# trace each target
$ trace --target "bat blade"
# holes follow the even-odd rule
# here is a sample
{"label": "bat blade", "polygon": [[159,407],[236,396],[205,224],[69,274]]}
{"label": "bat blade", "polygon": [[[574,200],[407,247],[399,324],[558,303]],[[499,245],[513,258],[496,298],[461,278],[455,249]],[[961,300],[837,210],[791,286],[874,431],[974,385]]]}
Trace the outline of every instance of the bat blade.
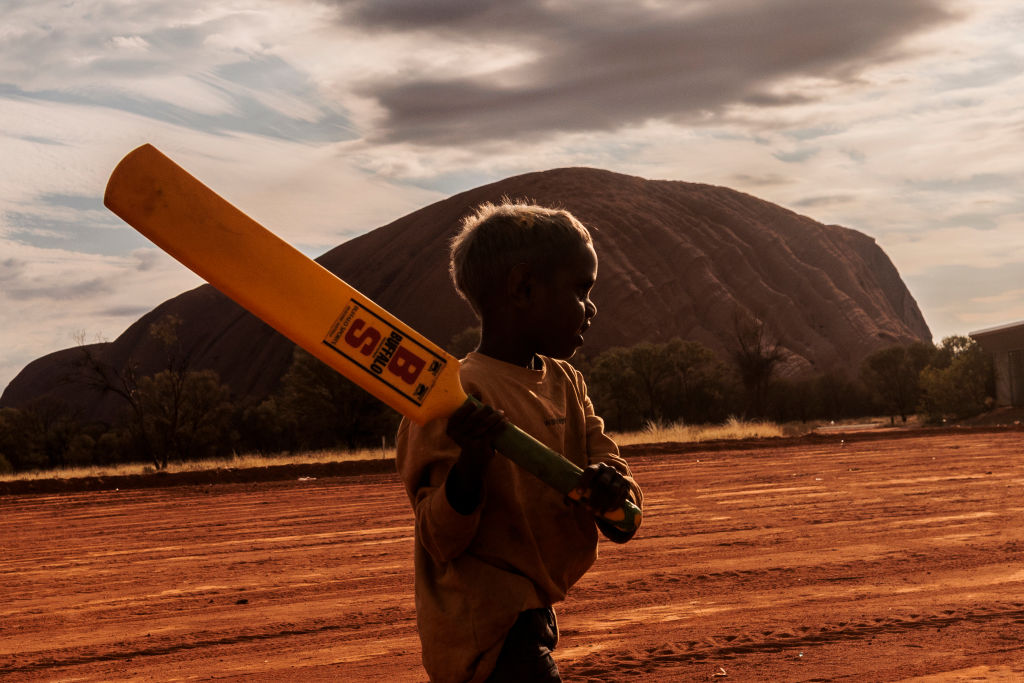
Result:
{"label": "bat blade", "polygon": [[[450,415],[469,398],[461,386],[457,359],[226,201],[150,144],[131,151],[114,169],[106,188],[103,202],[110,210],[194,272],[289,339],[403,415],[420,424]],[[512,424],[495,441],[502,454],[556,490],[579,501],[578,483],[582,470]],[[638,528],[643,513],[629,501],[623,508],[601,514],[602,518],[626,532]]]}
{"label": "bat blade", "polygon": [[198,275],[301,347],[402,414],[421,424],[450,414],[467,399],[458,379],[458,360],[349,285],[244,214],[151,145],[145,145],[128,154],[113,171],[103,199],[108,208]]}

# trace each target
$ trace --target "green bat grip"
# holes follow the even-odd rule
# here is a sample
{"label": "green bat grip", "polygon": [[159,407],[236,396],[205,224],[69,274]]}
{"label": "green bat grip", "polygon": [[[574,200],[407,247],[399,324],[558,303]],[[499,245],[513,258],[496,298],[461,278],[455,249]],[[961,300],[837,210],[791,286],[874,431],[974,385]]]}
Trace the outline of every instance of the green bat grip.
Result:
{"label": "green bat grip", "polygon": [[[506,423],[506,427],[495,437],[494,448],[504,456],[569,498],[577,502],[583,502],[583,490],[578,486],[583,470],[511,423]],[[621,508],[598,514],[600,518],[621,531],[631,533],[639,527],[642,519],[642,511],[631,501],[627,500]],[[480,405],[479,401],[473,397],[466,399]]]}

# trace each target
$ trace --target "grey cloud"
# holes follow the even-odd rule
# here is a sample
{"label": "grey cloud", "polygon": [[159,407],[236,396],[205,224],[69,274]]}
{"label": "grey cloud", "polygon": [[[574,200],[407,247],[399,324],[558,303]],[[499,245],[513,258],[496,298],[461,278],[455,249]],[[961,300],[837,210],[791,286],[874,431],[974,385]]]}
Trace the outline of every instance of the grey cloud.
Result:
{"label": "grey cloud", "polygon": [[0,282],[6,286],[8,282],[16,282],[21,278],[24,272],[26,263],[20,259],[8,258],[0,261]]}
{"label": "grey cloud", "polygon": [[862,163],[866,160],[867,156],[863,151],[850,148],[841,150],[842,153],[852,160],[858,163]]}
{"label": "grey cloud", "polygon": [[145,272],[150,270],[163,259],[163,252],[158,249],[137,249],[130,254],[136,259],[135,269],[140,272]]}
{"label": "grey cloud", "polygon": [[114,307],[97,311],[96,314],[103,317],[122,317],[137,318],[149,312],[153,307],[141,306],[127,306]]}
{"label": "grey cloud", "polygon": [[85,299],[98,295],[105,295],[112,292],[113,288],[109,282],[102,278],[95,278],[80,282],[61,282],[49,284],[27,284],[6,288],[4,292],[8,298],[19,301],[40,299],[58,301],[78,300]]}
{"label": "grey cloud", "polygon": [[916,189],[927,191],[941,192],[984,191],[997,190],[1013,192],[1017,187],[1017,180],[1015,176],[995,173],[982,173],[959,178],[932,178],[924,180],[908,181],[906,186]]}
{"label": "grey cloud", "polygon": [[428,75],[397,82],[393,79],[363,82],[360,93],[376,100],[387,114],[376,139],[436,144],[561,131],[608,130],[653,119],[692,120],[722,111],[725,106],[742,101],[771,105],[815,99],[814,91],[779,93],[773,87],[786,77],[804,75],[853,82],[867,65],[898,57],[904,38],[951,18],[939,0],[836,0],[826,3],[815,0],[785,0],[673,5],[658,9],[636,3],[605,3],[587,10],[570,3],[553,4],[536,0],[517,2],[453,2],[424,3],[413,0],[338,0],[341,21],[351,26],[380,31],[416,32],[435,39],[468,43],[517,45],[537,55],[532,62],[485,76],[432,78]]}
{"label": "grey cloud", "polygon": [[744,174],[735,174],[731,177],[739,186],[767,187],[787,185],[793,182],[791,178],[777,174],[756,175]]}
{"label": "grey cloud", "polygon": [[[88,254],[126,254],[149,243],[144,238],[102,207],[100,197],[50,194],[39,198],[40,207],[31,207],[24,211],[8,211],[4,213],[4,220],[9,226],[5,237],[10,240],[36,247],[66,249]],[[57,208],[57,213],[48,213],[46,207]]]}
{"label": "grey cloud", "polygon": [[63,147],[68,146],[63,142],[55,139],[29,135],[23,135],[21,136],[13,136],[19,139],[33,143],[51,146],[59,146]]}
{"label": "grey cloud", "polygon": [[42,203],[50,206],[67,208],[84,211],[93,210],[103,210],[103,205],[100,196],[82,195],[77,195],[57,193],[44,193],[38,197],[38,201]]}
{"label": "grey cloud", "polygon": [[842,129],[833,125],[822,125],[813,127],[796,129],[784,132],[785,136],[796,140],[803,141],[816,139],[833,135],[840,133]]}
{"label": "grey cloud", "polygon": [[473,27],[480,28],[490,26],[500,17],[522,16],[534,14],[538,8],[531,3],[510,2],[506,0],[432,0],[428,2],[421,0],[369,0],[365,2],[340,0],[334,3],[349,10],[348,19],[367,28],[408,29],[421,29],[428,27],[459,28],[463,30]]}
{"label": "grey cloud", "polygon": [[837,195],[823,195],[803,198],[792,203],[792,205],[803,208],[812,208],[853,202],[857,199],[855,195],[843,194]]}
{"label": "grey cloud", "polygon": [[800,163],[815,156],[820,152],[820,148],[815,147],[811,148],[803,148],[788,152],[777,151],[772,156],[780,161],[787,163]]}
{"label": "grey cloud", "polygon": [[[104,107],[137,114],[148,118],[218,134],[247,133],[281,139],[310,142],[338,141],[355,138],[351,124],[346,116],[325,106],[320,111],[320,118],[310,121],[286,116],[243,92],[231,92],[214,82],[209,85],[220,90],[231,105],[228,113],[210,114],[197,111],[181,106],[131,93],[91,89],[27,91],[9,84],[0,84],[0,99],[18,99]],[[310,92],[309,101],[314,98]]]}

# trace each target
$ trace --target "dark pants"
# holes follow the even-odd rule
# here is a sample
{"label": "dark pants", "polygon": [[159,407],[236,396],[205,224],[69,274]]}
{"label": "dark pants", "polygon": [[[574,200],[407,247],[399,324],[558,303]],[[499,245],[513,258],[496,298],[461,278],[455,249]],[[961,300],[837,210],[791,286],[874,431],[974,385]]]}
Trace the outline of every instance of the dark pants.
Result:
{"label": "dark pants", "polygon": [[556,645],[558,637],[557,625],[554,610],[549,607],[527,610],[521,613],[509,633],[501,651],[494,670],[487,680],[490,683],[554,683],[562,681],[551,653]]}

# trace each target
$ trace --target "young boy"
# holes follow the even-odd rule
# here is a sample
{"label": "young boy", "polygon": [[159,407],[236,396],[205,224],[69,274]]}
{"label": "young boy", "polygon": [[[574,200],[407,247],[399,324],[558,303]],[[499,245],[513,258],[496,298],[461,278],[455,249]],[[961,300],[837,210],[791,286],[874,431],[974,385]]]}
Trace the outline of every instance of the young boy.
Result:
{"label": "young boy", "polygon": [[[643,497],[615,443],[603,432],[603,421],[595,414],[582,377],[567,361],[581,345],[597,309],[589,297],[597,275],[597,259],[589,231],[568,212],[509,202],[484,206],[467,219],[452,243],[450,269],[455,286],[481,320],[480,347],[461,361],[460,378],[465,389],[487,405],[481,407],[463,406],[447,420],[438,420],[421,427],[404,420],[398,432],[398,468],[415,511],[415,578],[417,617],[424,665],[432,681],[560,681],[551,652],[558,638],[553,606],[596,560],[597,530],[620,544],[632,536],[596,519],[593,513],[618,508],[627,497],[640,506]],[[581,486],[589,492],[587,507],[570,501],[503,457],[495,457],[491,440],[507,419],[585,470]]]}

